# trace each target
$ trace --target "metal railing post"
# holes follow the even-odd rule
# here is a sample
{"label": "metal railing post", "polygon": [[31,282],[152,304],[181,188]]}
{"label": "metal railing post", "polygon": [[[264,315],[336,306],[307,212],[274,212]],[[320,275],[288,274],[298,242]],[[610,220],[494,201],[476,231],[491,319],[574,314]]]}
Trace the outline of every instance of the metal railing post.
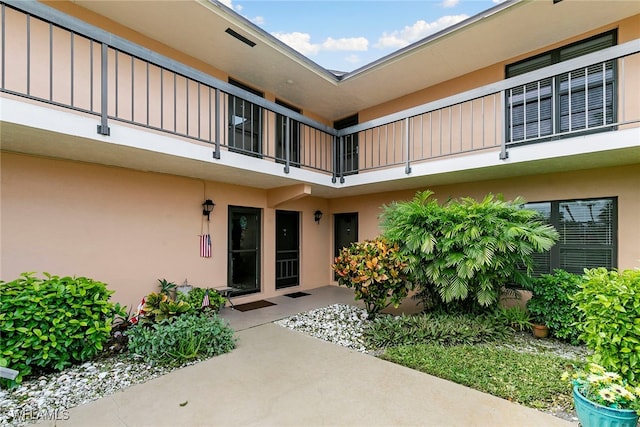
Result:
{"label": "metal railing post", "polygon": [[336,183],[337,181],[337,170],[338,166],[337,155],[337,145],[338,137],[334,135],[332,138],[331,155],[332,153],[332,183]]}
{"label": "metal railing post", "polygon": [[340,182],[341,184],[345,182],[344,174],[344,170],[346,161],[344,153],[344,140],[345,136],[341,136],[339,140],[339,163],[338,161],[340,168],[339,174]]}
{"label": "metal railing post", "polygon": [[101,45],[101,123],[97,127],[97,133],[102,135],[109,136],[110,134],[110,130],[108,126],[108,52],[108,48],[107,44],[103,42]]}
{"label": "metal railing post", "polygon": [[410,121],[408,116],[406,119],[405,117],[405,145],[406,155],[405,170],[405,174],[410,174],[411,172],[410,159],[410,142],[409,127]]}
{"label": "metal railing post", "polygon": [[[503,126],[503,129],[501,141],[501,150],[499,156],[500,160],[505,160],[508,158],[508,154],[506,146],[507,133],[506,130],[508,129],[512,129],[512,122],[510,118],[509,120],[508,126]],[[500,111],[501,117],[506,118],[506,106],[507,102],[506,95],[506,91],[501,89],[500,96],[502,101]]]}
{"label": "metal railing post", "polygon": [[214,113],[215,119],[215,126],[216,130],[215,143],[215,150],[213,154],[213,159],[220,159],[220,140],[221,136],[220,117],[221,112],[219,107],[220,91],[217,87],[215,90],[215,103],[214,101],[215,109]]}
{"label": "metal railing post", "polygon": [[286,116],[285,121],[285,130],[284,134],[285,142],[284,146],[285,152],[285,164],[284,171],[287,175],[290,171],[290,118]]}

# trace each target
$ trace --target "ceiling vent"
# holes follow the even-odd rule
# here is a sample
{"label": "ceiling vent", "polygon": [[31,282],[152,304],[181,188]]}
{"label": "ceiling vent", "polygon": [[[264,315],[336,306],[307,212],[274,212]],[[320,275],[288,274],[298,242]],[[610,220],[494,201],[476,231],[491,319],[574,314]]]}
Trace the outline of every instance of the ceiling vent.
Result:
{"label": "ceiling vent", "polygon": [[226,28],[225,32],[244,43],[251,47],[255,47],[256,43],[243,36],[230,28]]}

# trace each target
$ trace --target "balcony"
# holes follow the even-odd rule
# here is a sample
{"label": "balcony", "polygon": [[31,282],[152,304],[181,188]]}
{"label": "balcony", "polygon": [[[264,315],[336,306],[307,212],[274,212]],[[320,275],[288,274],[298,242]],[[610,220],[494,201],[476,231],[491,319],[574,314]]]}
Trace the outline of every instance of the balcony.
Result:
{"label": "balcony", "polygon": [[[569,156],[577,163],[587,160],[596,166],[628,162],[639,156],[640,107],[637,100],[640,64],[640,40],[633,41],[340,130],[319,123],[282,105],[265,99],[62,14],[56,14],[39,3],[6,2],[2,4],[1,89],[5,103],[25,103],[54,111],[70,112],[94,122],[91,138],[107,144],[120,138],[110,130],[115,127],[131,130],[128,139],[146,141],[112,148],[104,157],[133,157],[155,152],[169,155],[174,165],[170,172],[217,180],[237,181],[241,176],[247,185],[275,187],[303,181],[329,189],[403,181],[407,187],[421,185],[416,178],[485,169],[495,171],[510,164],[526,174],[525,162],[538,173],[544,160],[559,159],[551,168],[566,167]],[[52,155],[95,162],[99,153],[80,155],[81,146],[64,146]],[[111,161],[122,166],[153,169],[154,165],[171,162],[165,157],[150,157],[144,165],[132,159]],[[37,153],[43,145],[28,147],[24,140],[6,138],[3,149]],[[591,135],[615,132],[622,137],[614,139],[584,139]],[[4,123],[13,123],[17,110],[2,114]],[[210,175],[211,163],[219,165],[218,175]],[[168,148],[158,141],[163,137],[175,144]],[[185,150],[176,157],[175,141]],[[158,137],[146,140],[140,132]],[[251,181],[246,174],[260,171]],[[487,179],[508,172],[483,175]],[[594,162],[605,151],[609,156]],[[178,157],[186,159],[177,169]]]}

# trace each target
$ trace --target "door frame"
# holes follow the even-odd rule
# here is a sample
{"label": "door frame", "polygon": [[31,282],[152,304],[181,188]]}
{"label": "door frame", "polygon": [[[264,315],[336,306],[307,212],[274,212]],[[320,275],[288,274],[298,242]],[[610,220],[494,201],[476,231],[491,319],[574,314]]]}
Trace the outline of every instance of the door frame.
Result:
{"label": "door frame", "polygon": [[[258,293],[262,292],[261,268],[262,258],[262,209],[258,208],[237,206],[228,205],[228,222],[227,231],[228,235],[227,250],[228,259],[227,260],[227,286],[234,288],[232,295],[235,296]],[[234,287],[233,278],[233,255],[239,253],[246,252],[249,250],[233,250],[233,235],[232,237],[233,226],[232,222],[234,213],[245,213],[251,215],[256,215],[256,222],[255,275],[255,288],[250,290],[239,289]]]}
{"label": "door frame", "polygon": [[[299,211],[276,210],[275,227],[275,289],[278,290],[296,286],[300,286],[300,227],[301,223],[300,220],[301,216]],[[285,249],[290,255],[295,251],[295,257],[284,257],[284,259],[279,259],[279,242],[282,242],[279,238],[281,230],[279,230],[279,218],[288,217],[295,218],[296,227],[295,234],[296,240],[295,249]],[[287,276],[283,279],[293,279],[295,283],[290,283],[279,285],[279,275],[282,270],[287,271]],[[283,264],[282,261],[291,261],[293,262]],[[286,233],[286,229],[283,231]]]}

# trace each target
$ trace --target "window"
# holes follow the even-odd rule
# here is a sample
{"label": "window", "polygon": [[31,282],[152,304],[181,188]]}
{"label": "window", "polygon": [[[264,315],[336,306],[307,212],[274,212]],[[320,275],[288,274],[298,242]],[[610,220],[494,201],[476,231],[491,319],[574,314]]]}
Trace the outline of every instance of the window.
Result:
{"label": "window", "polygon": [[547,274],[558,268],[577,274],[582,274],[584,268],[604,267],[611,269],[617,267],[617,198],[603,198],[582,200],[529,203],[523,207],[537,211],[551,224],[556,228],[560,235],[558,243],[548,252],[534,255],[535,266],[534,275]]}
{"label": "window", "polygon": [[[506,92],[506,105],[507,141],[514,143],[571,132],[601,129],[605,125],[615,123],[615,61],[609,61],[512,88]],[[512,77],[613,46],[617,43],[617,32],[612,31],[506,66],[506,78]]]}
{"label": "window", "polygon": [[[262,153],[262,107],[236,96],[230,94],[229,99],[229,139],[228,143],[230,151],[239,152],[243,154],[253,155],[260,157]],[[229,83],[256,95],[262,97],[262,93],[246,86],[230,78]]]}
{"label": "window", "polygon": [[[300,167],[300,122],[289,118],[289,129],[288,133],[289,137],[289,160],[291,166]],[[287,117],[281,114],[276,114],[276,161],[283,163],[286,161],[286,146],[287,124]],[[282,101],[276,99],[276,103],[289,109],[300,114],[301,110]]]}

